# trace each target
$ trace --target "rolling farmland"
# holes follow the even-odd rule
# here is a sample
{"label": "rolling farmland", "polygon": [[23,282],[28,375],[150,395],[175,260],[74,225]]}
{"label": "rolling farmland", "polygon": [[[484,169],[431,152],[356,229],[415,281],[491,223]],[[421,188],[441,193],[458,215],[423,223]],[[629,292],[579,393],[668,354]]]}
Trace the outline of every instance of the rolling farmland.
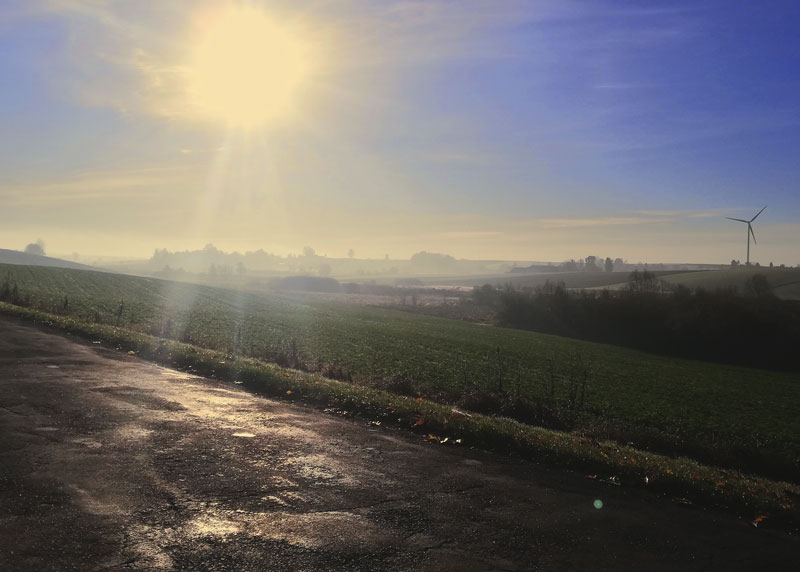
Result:
{"label": "rolling farmland", "polygon": [[585,378],[585,402],[574,414],[576,428],[592,435],[617,436],[636,442],[636,436],[658,435],[661,450],[672,442],[676,451],[704,456],[716,451],[741,451],[743,455],[763,455],[796,474],[800,429],[795,407],[800,398],[796,375],[656,356],[619,347],[413,314],[381,308],[317,301],[299,295],[253,293],[98,272],[19,266],[0,266],[0,282],[11,281],[32,307],[183,341],[207,348],[270,360],[290,358],[318,371],[338,372],[357,383],[382,387],[388,378],[401,378],[422,394],[453,403],[473,391],[500,393],[510,397],[543,400],[567,408],[576,383]]}

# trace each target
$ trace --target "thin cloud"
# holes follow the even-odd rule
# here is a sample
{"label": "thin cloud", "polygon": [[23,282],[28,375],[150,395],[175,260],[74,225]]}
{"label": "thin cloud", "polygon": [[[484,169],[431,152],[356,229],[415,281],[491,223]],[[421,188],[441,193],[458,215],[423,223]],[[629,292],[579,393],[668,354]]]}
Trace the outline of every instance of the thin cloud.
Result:
{"label": "thin cloud", "polygon": [[713,218],[715,217],[724,216],[724,211],[720,210],[710,210],[706,211],[700,211],[692,212],[687,215],[690,218]]}
{"label": "thin cloud", "polygon": [[676,216],[684,213],[687,211],[675,210],[658,210],[651,209],[647,210],[637,210],[632,213],[636,215],[648,216],[667,217]]}
{"label": "thin cloud", "polygon": [[94,171],[78,173],[62,180],[34,182],[15,185],[11,184],[0,186],[0,197],[8,206],[31,205],[44,203],[75,202],[158,194],[164,187],[185,181],[191,177],[194,171],[193,166],[179,166],[177,167],[161,167],[137,169],[127,169],[112,171]]}
{"label": "thin cloud", "polygon": [[[59,92],[71,93],[84,105],[112,108],[125,115],[146,114],[173,120],[199,120],[188,101],[185,61],[189,26],[186,16],[215,3],[178,0],[156,4],[144,11],[131,10],[127,3],[71,0],[46,0],[27,8],[30,17],[60,18],[68,27],[70,37],[61,57],[65,67],[53,80]],[[472,0],[456,3],[444,0],[379,3],[353,0],[339,3],[316,2],[311,9],[299,10],[289,2],[276,4],[274,13],[307,23],[310,37],[342,40],[344,47],[327,45],[324,52],[343,50],[347,52],[325,63],[328,72],[370,68],[399,69],[415,65],[458,59],[508,56],[496,42],[478,42],[501,28],[529,21],[542,21],[578,13],[571,3],[548,1],[537,2],[534,10],[529,3],[519,0],[504,2]],[[370,90],[356,88],[355,92],[368,98]]]}
{"label": "thin cloud", "polygon": [[462,2],[439,1],[405,1],[389,3],[368,3],[357,1],[346,3],[346,20],[341,23],[350,37],[359,38],[359,43],[370,45],[370,50],[359,55],[358,64],[370,63],[384,66],[388,60],[393,65],[401,65],[431,63],[444,60],[495,57],[506,57],[510,54],[498,45],[476,47],[475,39],[487,32],[511,25],[573,16],[577,10],[572,2],[539,1],[536,5],[518,0],[499,2],[492,0],[466,0]]}
{"label": "thin cloud", "polygon": [[646,210],[637,210],[632,213],[636,215],[658,217],[668,217],[673,218],[677,217],[700,218],[710,218],[720,216],[724,216],[725,211],[718,209],[690,210],[689,209],[671,210],[648,209]]}
{"label": "thin cloud", "polygon": [[604,217],[582,218],[560,218],[538,219],[538,222],[545,228],[568,228],[591,227],[622,226],[631,225],[654,224],[668,222],[668,219],[657,219],[650,217],[640,217],[630,216],[628,217]]}
{"label": "thin cloud", "polygon": [[454,231],[452,232],[448,232],[440,233],[442,237],[455,239],[490,239],[503,237],[505,233],[497,231]]}
{"label": "thin cloud", "polygon": [[428,154],[425,158],[429,161],[436,163],[447,164],[486,164],[490,159],[488,155],[484,154],[465,152],[438,152]]}

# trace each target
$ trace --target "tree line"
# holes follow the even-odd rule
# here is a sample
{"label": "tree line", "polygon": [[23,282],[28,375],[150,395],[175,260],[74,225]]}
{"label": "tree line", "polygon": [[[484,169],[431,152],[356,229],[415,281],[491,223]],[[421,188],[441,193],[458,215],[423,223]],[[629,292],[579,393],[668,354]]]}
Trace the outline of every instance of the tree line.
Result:
{"label": "tree line", "polygon": [[473,301],[494,308],[499,325],[623,346],[659,354],[763,368],[800,371],[800,362],[795,358],[796,348],[800,347],[800,303],[775,298],[764,275],[754,275],[748,283],[746,296],[733,289],[707,290],[665,285],[650,272],[633,272],[626,288],[619,291],[568,291],[563,282],[550,282],[532,289],[519,289],[509,286],[498,288],[486,285],[473,290]]}

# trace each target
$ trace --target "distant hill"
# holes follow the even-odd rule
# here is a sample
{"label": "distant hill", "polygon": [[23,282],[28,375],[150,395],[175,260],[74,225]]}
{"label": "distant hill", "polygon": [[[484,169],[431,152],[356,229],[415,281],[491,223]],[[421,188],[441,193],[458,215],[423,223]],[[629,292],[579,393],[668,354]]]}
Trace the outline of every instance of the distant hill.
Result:
{"label": "distant hill", "polygon": [[38,266],[64,268],[90,270],[97,270],[97,268],[61,259],[45,256],[33,255],[18,251],[5,249],[0,249],[0,263],[19,265]]}

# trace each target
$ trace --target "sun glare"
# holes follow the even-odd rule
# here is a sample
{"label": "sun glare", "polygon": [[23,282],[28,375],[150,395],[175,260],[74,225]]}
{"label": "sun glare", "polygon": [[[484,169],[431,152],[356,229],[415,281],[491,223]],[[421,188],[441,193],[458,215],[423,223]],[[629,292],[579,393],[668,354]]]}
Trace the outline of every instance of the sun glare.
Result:
{"label": "sun glare", "polygon": [[211,119],[246,128],[286,119],[291,116],[299,90],[309,77],[311,67],[308,46],[291,27],[274,20],[260,10],[249,7],[230,7],[223,13],[216,16],[205,25],[194,47],[189,71],[190,91],[193,104],[198,112]]}

